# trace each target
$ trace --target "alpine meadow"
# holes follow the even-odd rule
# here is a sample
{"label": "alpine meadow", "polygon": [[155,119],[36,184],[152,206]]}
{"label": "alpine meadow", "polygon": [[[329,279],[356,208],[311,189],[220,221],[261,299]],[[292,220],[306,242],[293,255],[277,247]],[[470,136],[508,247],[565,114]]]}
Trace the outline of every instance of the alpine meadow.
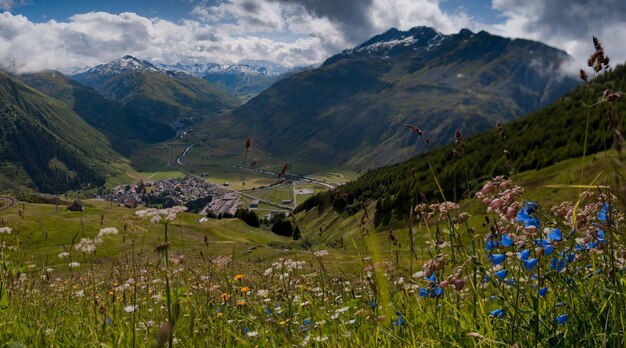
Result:
{"label": "alpine meadow", "polygon": [[619,1],[397,0],[137,0],[132,2],[0,0],[0,347],[626,347],[626,98],[626,50],[620,43],[626,34],[626,6]]}

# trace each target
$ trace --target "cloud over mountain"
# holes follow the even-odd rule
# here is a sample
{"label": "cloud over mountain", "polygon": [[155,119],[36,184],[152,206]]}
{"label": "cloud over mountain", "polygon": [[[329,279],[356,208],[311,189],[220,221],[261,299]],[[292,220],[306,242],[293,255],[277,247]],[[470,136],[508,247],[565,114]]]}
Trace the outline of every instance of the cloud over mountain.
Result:
{"label": "cloud over mountain", "polygon": [[0,57],[4,67],[26,71],[59,67],[95,65],[129,54],[158,63],[237,63],[243,60],[264,60],[290,67],[320,63],[333,54],[393,27],[403,30],[420,25],[433,27],[444,33],[452,33],[466,27],[475,31],[486,30],[492,33],[512,37],[523,37],[541,41],[566,50],[582,65],[591,49],[591,36],[596,35],[602,39],[613,62],[623,62],[626,57],[626,48],[618,45],[626,33],[626,2],[615,0],[593,2],[586,0],[555,0],[551,1],[531,0],[492,0],[490,4],[496,23],[481,23],[461,7],[453,11],[443,9],[441,0],[207,0],[196,3],[188,18],[175,22],[158,18],[149,18],[133,13],[121,13],[93,12],[76,14],[63,21],[51,20],[39,23],[16,13],[17,9],[28,2],[21,0],[0,0],[0,8],[7,11],[0,14]]}

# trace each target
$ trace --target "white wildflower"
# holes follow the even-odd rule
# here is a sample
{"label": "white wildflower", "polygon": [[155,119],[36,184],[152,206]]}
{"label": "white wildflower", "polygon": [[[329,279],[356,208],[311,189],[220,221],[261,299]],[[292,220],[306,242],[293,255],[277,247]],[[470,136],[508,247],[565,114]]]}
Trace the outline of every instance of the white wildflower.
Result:
{"label": "white wildflower", "polygon": [[76,297],[81,298],[85,296],[84,294],[84,290],[79,290],[81,291],[77,291],[75,294]]}
{"label": "white wildflower", "polygon": [[68,264],[68,267],[71,268],[76,268],[80,266],[80,263],[76,262],[72,262]]}
{"label": "white wildflower", "polygon": [[67,258],[71,255],[67,252],[61,252],[63,253],[60,253],[59,252],[58,257],[62,259],[65,258]]}
{"label": "white wildflower", "polygon": [[124,309],[125,312],[130,313],[134,312],[138,307],[139,306],[131,305],[127,305],[129,306],[125,306]]}
{"label": "white wildflower", "polygon": [[255,331],[249,331],[248,333],[247,331],[247,336],[251,337],[255,337],[259,336],[259,332]]}
{"label": "white wildflower", "polygon": [[269,293],[269,291],[264,289],[262,289],[257,291],[257,296],[260,297],[267,297]]}
{"label": "white wildflower", "polygon": [[315,251],[314,256],[317,258],[319,258],[330,255],[328,254],[330,253],[326,250],[320,250],[316,252]]}
{"label": "white wildflower", "polygon": [[87,254],[94,253],[96,250],[97,245],[99,244],[97,239],[95,240],[88,238],[81,238],[81,240],[75,245],[75,249]]}
{"label": "white wildflower", "polygon": [[9,227],[0,227],[0,234],[10,234],[12,233],[12,229]]}

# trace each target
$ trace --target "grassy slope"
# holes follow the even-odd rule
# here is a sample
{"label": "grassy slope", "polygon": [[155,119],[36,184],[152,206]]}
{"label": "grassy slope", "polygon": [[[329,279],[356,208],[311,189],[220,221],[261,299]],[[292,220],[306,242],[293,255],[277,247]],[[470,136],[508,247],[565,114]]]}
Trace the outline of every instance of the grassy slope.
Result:
{"label": "grassy slope", "polygon": [[[57,211],[55,205],[35,204],[25,204],[24,219],[21,219],[18,212],[24,206],[18,205],[0,213],[5,225],[11,226],[20,238],[21,248],[28,257],[39,260],[44,260],[48,264],[56,264],[62,261],[56,257],[59,253],[70,249],[74,236],[77,243],[82,237],[94,237],[101,227],[101,219],[106,227],[112,226],[119,229],[120,234],[100,247],[97,253],[102,257],[117,257],[131,249],[131,240],[135,240],[135,249],[149,252],[163,241],[163,225],[147,224],[136,218],[133,210],[115,206],[103,201],[85,201],[85,212],[69,212],[63,204]],[[209,255],[242,255],[262,257],[276,253],[267,245],[271,243],[288,244],[291,240],[260,229],[251,228],[236,219],[212,220],[203,224],[195,222],[200,216],[193,214],[182,214],[180,218],[171,223],[169,230],[174,250],[195,255],[201,251]],[[253,255],[247,250],[251,247],[256,247]],[[206,235],[208,244],[203,243]],[[128,231],[123,233],[125,225]]]}

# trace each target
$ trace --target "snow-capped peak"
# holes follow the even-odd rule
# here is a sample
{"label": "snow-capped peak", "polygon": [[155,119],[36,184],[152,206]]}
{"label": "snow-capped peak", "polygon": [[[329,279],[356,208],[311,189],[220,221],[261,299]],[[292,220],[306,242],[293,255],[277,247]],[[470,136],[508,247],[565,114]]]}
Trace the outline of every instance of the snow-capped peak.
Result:
{"label": "snow-capped peak", "polygon": [[271,73],[267,68],[263,67],[244,64],[226,65],[214,63],[202,64],[191,64],[187,65],[179,63],[174,65],[166,64],[158,64],[158,67],[166,71],[171,71],[182,72],[197,77],[203,77],[209,74],[228,74],[243,75],[251,77],[254,76],[264,76],[271,77],[276,75]]}
{"label": "snow-capped peak", "polygon": [[97,73],[103,75],[111,75],[129,71],[146,71],[157,72],[162,73],[162,71],[148,61],[141,60],[129,55],[128,55],[105,64],[99,65],[87,71],[91,73]]}

